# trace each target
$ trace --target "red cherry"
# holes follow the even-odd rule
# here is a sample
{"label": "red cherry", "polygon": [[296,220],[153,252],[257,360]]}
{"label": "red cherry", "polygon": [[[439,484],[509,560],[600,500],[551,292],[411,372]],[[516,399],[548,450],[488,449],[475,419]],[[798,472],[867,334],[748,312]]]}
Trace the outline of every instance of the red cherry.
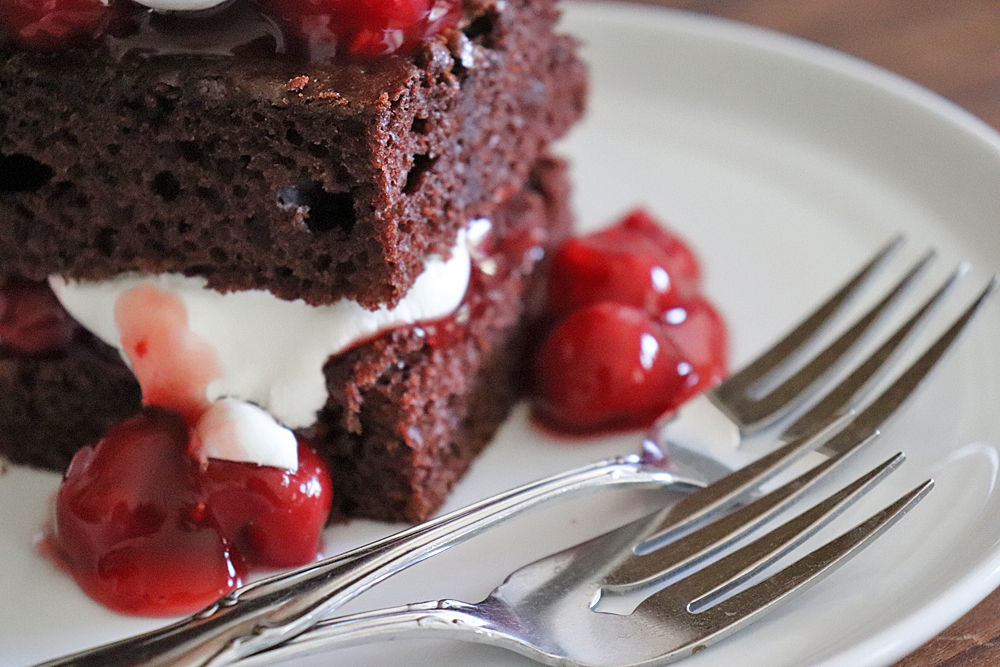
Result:
{"label": "red cherry", "polygon": [[188,528],[182,525],[168,525],[154,536],[114,544],[101,558],[98,565],[99,576],[78,581],[87,594],[115,611],[127,614],[153,616],[175,616],[191,613],[205,607],[241,584],[246,575],[246,570],[241,561],[230,553],[228,545],[216,531],[203,527]]}
{"label": "red cherry", "polygon": [[534,414],[544,422],[561,430],[581,432],[641,425],[654,419],[670,406],[682,382],[677,370],[681,357],[658,323],[654,322],[643,310],[620,304],[605,302],[586,307],[571,314],[557,326],[541,346],[536,360],[537,394],[533,401]]}
{"label": "red cherry", "polygon": [[11,278],[0,289],[0,346],[20,354],[36,354],[61,349],[70,342],[77,327],[76,323],[64,309],[46,283]]}
{"label": "red cherry", "polygon": [[698,290],[699,270],[691,252],[678,250],[684,245],[662,230],[647,214],[636,212],[627,217],[618,225],[596,233],[570,240],[554,255],[548,286],[548,308],[556,317],[600,301],[612,301],[640,308],[655,316],[677,305]]}
{"label": "red cherry", "polygon": [[53,544],[78,583],[89,595],[114,610],[126,613],[169,615],[195,610],[218,598],[240,583],[245,567],[231,556],[226,539],[198,515],[197,467],[185,454],[188,436],[183,419],[174,412],[152,408],[113,427],[96,445],[77,452],[56,497]]}
{"label": "red cherry", "polygon": [[296,473],[247,463],[211,460],[205,468],[186,455],[190,433],[181,414],[160,408],[148,408],[112,428],[95,446],[82,448],[73,459],[57,497],[51,541],[54,550],[87,594],[116,611],[150,615],[172,615],[196,611],[241,584],[249,565],[276,567],[300,565],[315,559],[331,502],[330,479],[322,460],[305,444],[299,446],[300,465]]}
{"label": "red cherry", "polygon": [[701,280],[701,270],[699,261],[685,241],[668,230],[646,210],[640,208],[630,212],[621,219],[617,226],[606,231],[610,234],[615,234],[619,229],[644,236],[660,247],[669,257],[669,270],[672,278],[690,291],[696,289]]}
{"label": "red cherry", "polygon": [[14,42],[23,48],[41,51],[51,51],[70,47],[91,41],[100,35],[111,15],[110,4],[101,0],[0,0],[0,28]]}
{"label": "red cherry", "polygon": [[692,298],[684,304],[664,313],[665,334],[681,352],[684,361],[681,370],[684,380],[677,399],[678,405],[689,398],[721,382],[727,376],[728,362],[728,334],[724,321],[715,308],[701,295]]}
{"label": "red cherry", "polygon": [[314,560],[319,549],[319,536],[328,516],[332,503],[331,481],[325,465],[312,448],[300,441],[298,450],[299,468],[294,472],[273,467],[211,459],[205,471],[204,487],[207,495],[207,507],[221,527],[224,534],[231,536],[248,564],[270,567],[289,567],[301,565]]}
{"label": "red cherry", "polygon": [[461,3],[454,0],[268,0],[266,11],[280,22],[290,34],[291,39],[298,42],[312,60],[347,59],[365,59],[409,52],[424,40],[457,23],[461,13]]}
{"label": "red cherry", "polygon": [[[553,321],[565,317],[544,343],[536,361],[539,395],[533,402],[535,415],[550,425],[564,431],[588,431],[646,425],[695,394],[719,382],[726,375],[726,327],[713,307],[700,294],[701,271],[697,258],[680,238],[667,230],[644,209],[634,209],[610,228],[567,242],[552,258],[546,304]],[[657,348],[662,359],[648,369],[635,361],[644,352],[637,340]],[[630,371],[638,379],[634,387],[629,384]]]}

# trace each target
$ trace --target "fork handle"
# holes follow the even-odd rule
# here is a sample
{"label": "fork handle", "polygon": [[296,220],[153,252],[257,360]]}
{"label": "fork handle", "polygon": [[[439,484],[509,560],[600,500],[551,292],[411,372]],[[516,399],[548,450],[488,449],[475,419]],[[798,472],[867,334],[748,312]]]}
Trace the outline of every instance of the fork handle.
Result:
{"label": "fork handle", "polygon": [[411,632],[432,630],[439,637],[499,645],[516,650],[517,642],[490,621],[487,614],[483,614],[479,606],[455,600],[440,600],[416,603],[322,620],[296,639],[240,660],[237,667],[263,667],[297,658],[303,658],[337,649],[394,639]]}
{"label": "fork handle", "polygon": [[341,605],[390,576],[441,551],[550,500],[579,495],[607,487],[653,488],[676,485],[694,487],[700,484],[667,471],[637,454],[600,461],[513,489],[351,551],[237,589],[204,610],[169,627],[44,663],[40,667],[221,667],[299,635]]}

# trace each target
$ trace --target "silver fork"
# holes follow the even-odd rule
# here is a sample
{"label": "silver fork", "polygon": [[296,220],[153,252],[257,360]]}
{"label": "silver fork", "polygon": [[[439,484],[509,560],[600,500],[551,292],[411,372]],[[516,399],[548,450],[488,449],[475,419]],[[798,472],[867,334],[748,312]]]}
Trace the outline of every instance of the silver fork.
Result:
{"label": "silver fork", "polygon": [[[782,386],[777,398],[767,400],[768,411],[758,408],[752,419],[732,407],[748,401],[752,387],[817,339],[820,332],[862,287],[900,241],[894,241],[884,248],[824,304],[779,343],[714,390],[699,404],[712,403],[714,428],[700,429],[689,427],[708,410],[683,410],[676,418],[655,428],[646,440],[647,453],[604,460],[519,487],[357,549],[238,589],[204,610],[166,628],[45,663],[45,667],[131,665],[222,666],[285,641],[305,631],[336,608],[386,578],[434,554],[547,501],[614,486],[650,488],[674,485],[693,489],[723,475],[721,466],[694,476],[667,469],[658,453],[675,434],[681,444],[690,444],[683,434],[723,432],[722,446],[732,446],[733,432],[739,434],[814,402],[814,406],[777,440],[787,444],[740,471],[719,495],[698,494],[678,504],[675,511],[712,516],[736,504],[800,456],[827,431],[841,429],[822,446],[826,457],[842,457],[873,436],[922,382],[997,286],[994,279],[950,326],[894,383],[844,426],[843,413],[870,393],[871,379],[888,367],[896,352],[941,299],[958,274],[953,274],[915,313],[845,379],[817,401],[818,380],[857,356],[851,352],[913,281],[928,258],[921,260],[863,317]],[[653,545],[674,535],[669,517],[648,541]],[[730,429],[717,428],[728,410]],[[671,449],[671,459],[680,458],[686,449]]]}
{"label": "silver fork", "polygon": [[[240,661],[238,667],[258,667],[335,649],[429,631],[432,635],[500,646],[552,666],[621,667],[664,664],[688,656],[742,628],[815,583],[870,544],[930,491],[934,482],[929,479],[850,530],[788,566],[749,587],[745,585],[804,542],[898,466],[904,457],[900,453],[769,533],[713,561],[715,555],[747,535],[762,522],[801,497],[819,476],[813,471],[711,523],[692,515],[671,524],[686,536],[639,557],[634,549],[663,525],[663,516],[653,514],[516,570],[480,604],[445,599],[325,620],[291,641]],[[637,559],[656,560],[659,570],[655,577],[631,581],[630,602],[619,610],[604,604],[609,580],[619,577]]]}

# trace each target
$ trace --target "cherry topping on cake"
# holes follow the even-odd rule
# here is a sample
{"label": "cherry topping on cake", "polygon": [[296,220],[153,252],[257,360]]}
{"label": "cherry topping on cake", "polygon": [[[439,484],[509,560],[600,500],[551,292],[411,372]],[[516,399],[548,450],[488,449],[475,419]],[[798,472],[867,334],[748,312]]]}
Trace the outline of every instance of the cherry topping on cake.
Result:
{"label": "cherry topping on cake", "polygon": [[[255,0],[261,19],[274,21],[282,30],[289,52],[312,61],[358,61],[411,52],[422,42],[457,24],[462,12],[460,0]],[[122,28],[116,22],[128,25],[146,9],[129,0],[0,0],[0,31],[21,48],[38,51],[54,51],[93,42]],[[189,30],[199,30],[199,20],[207,33],[217,16],[198,16],[199,12],[220,3],[215,0],[150,0],[144,3],[159,10],[168,10],[180,16],[192,15]],[[234,0],[249,5],[252,0]]]}
{"label": "cherry topping on cake", "polygon": [[700,292],[701,271],[697,259],[684,242],[657,223],[648,212],[640,209],[627,214],[616,226],[568,241],[554,257],[550,271],[547,308],[555,324],[536,354],[533,414],[543,423],[558,430],[577,433],[646,426],[687,399],[721,381],[727,370],[727,333],[722,318]]}
{"label": "cherry topping on cake", "polygon": [[16,354],[31,355],[59,350],[70,342],[78,326],[58,301],[46,283],[11,278],[0,289],[0,347]]}
{"label": "cherry topping on cake", "polygon": [[285,30],[288,37],[314,61],[322,61],[336,58],[342,60],[360,60],[409,52],[426,39],[457,23],[461,13],[460,3],[455,0],[267,0],[264,11],[274,17]]}
{"label": "cherry topping on cake", "polygon": [[189,431],[182,417],[174,411],[147,407],[143,412],[112,428],[95,446],[82,448],[75,456],[56,497],[55,519],[50,540],[55,552],[88,595],[118,612],[148,615],[172,615],[196,611],[241,584],[250,566],[280,567],[304,564],[316,558],[319,536],[331,505],[330,480],[324,465],[307,445],[299,444],[300,465],[295,473],[267,466],[212,460],[204,468],[187,454]]}
{"label": "cherry topping on cake", "polygon": [[110,17],[111,10],[108,2],[100,0],[0,0],[0,29],[15,43],[23,48],[39,51],[53,51],[67,48],[92,41],[101,35]]}

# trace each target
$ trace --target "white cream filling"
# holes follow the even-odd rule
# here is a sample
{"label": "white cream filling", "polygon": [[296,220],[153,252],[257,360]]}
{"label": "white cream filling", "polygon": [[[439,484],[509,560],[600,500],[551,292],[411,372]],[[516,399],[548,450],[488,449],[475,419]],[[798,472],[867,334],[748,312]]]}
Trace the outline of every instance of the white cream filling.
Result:
{"label": "white cream filling", "polygon": [[[211,402],[226,397],[258,405],[288,428],[306,427],[315,421],[316,412],[324,406],[327,394],[322,368],[328,358],[389,328],[445,317],[455,311],[465,296],[471,273],[471,256],[464,232],[454,247],[449,261],[431,257],[410,291],[396,307],[368,310],[352,300],[342,300],[328,306],[311,306],[300,300],[284,301],[263,290],[222,293],[207,288],[205,279],[174,274],[151,275],[127,274],[100,282],[70,281],[58,276],[50,277],[50,285],[65,308],[82,326],[122,352],[114,315],[116,302],[123,293],[145,283],[170,292],[185,304],[190,330],[215,348],[224,374],[208,386],[207,397]],[[250,453],[261,448],[256,444],[247,445],[245,456],[229,453],[224,457],[259,462],[272,457]],[[251,432],[260,424],[240,410],[226,408],[227,414],[250,424],[240,432]],[[235,451],[229,444],[220,449]]]}

